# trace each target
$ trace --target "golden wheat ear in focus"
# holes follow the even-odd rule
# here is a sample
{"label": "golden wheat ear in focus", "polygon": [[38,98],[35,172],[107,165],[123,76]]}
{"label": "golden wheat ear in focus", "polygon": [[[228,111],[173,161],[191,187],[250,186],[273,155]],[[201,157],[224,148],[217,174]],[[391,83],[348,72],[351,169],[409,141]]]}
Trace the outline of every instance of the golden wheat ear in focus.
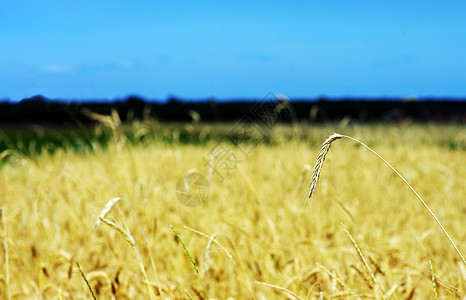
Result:
{"label": "golden wheat ear in focus", "polygon": [[459,249],[444,227],[427,204],[416,191],[407,181],[395,168],[376,152],[368,146],[362,142],[352,137],[335,133],[327,138],[324,142],[317,157],[316,162],[311,180],[308,196],[307,198],[303,200],[300,204],[301,207],[305,207],[315,190],[320,176],[325,158],[330,149],[333,142],[341,138],[347,138],[354,141],[358,143],[378,157],[381,160],[394,172],[398,175],[417,197],[439,226],[454,248],[464,264],[466,265],[466,261],[464,257]]}
{"label": "golden wheat ear in focus", "polygon": [[300,207],[305,207],[312,195],[316,188],[322,169],[325,158],[330,149],[333,142],[343,137],[343,135],[338,134],[334,133],[325,140],[321,148],[316,161],[313,173],[311,179],[309,191],[307,198],[301,201]]}

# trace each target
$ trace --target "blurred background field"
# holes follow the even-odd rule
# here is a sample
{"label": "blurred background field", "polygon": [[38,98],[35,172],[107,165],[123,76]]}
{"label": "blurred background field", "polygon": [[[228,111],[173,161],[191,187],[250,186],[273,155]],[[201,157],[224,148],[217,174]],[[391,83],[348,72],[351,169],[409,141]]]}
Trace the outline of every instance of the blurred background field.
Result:
{"label": "blurred background field", "polygon": [[[238,136],[232,129],[236,124],[173,123],[169,124],[145,121],[122,124],[103,121],[93,128],[74,129],[38,127],[26,129],[10,128],[1,130],[0,204],[2,215],[1,234],[0,297],[15,299],[88,299],[92,296],[75,262],[79,263],[97,299],[155,298],[160,299],[203,299],[207,297],[188,256],[169,225],[176,229],[195,262],[210,299],[311,299],[386,298],[403,299],[462,298],[466,296],[466,268],[431,217],[401,180],[371,153],[349,140],[336,141],[328,155],[316,193],[307,208],[297,207],[305,194],[321,143],[334,132],[353,136],[370,146],[398,169],[432,208],[463,252],[466,248],[464,186],[466,175],[466,127],[462,124],[444,123],[355,124],[345,121],[325,125],[312,124],[278,125],[267,131],[260,143],[255,144],[256,136]],[[194,167],[209,180],[210,193],[206,204],[188,208],[177,200],[175,192],[178,180]],[[224,178],[209,175],[209,154],[218,142],[233,150],[237,159],[234,166]],[[145,279],[134,250],[119,232],[103,223],[92,229],[102,209],[114,197],[123,197],[106,216],[133,236],[149,281]],[[380,287],[375,284],[343,227],[347,228],[364,255]],[[242,146],[251,150],[246,156],[237,150]],[[221,247],[196,231],[215,238]]]}
{"label": "blurred background field", "polygon": [[[111,117],[107,121],[96,126],[62,127],[55,125],[32,125],[6,126],[0,127],[0,152],[6,151],[30,157],[46,153],[52,154],[59,150],[64,150],[79,153],[90,153],[108,148],[111,143],[116,141],[125,146],[146,146],[153,144],[181,145],[185,144],[202,145],[223,141],[233,144],[242,141],[254,141],[253,131],[245,131],[240,138],[234,130],[237,123],[233,122],[212,123],[190,122],[181,122],[161,123],[152,119],[122,124],[118,119],[115,123]],[[316,123],[300,122],[291,126],[283,125],[262,131],[265,137],[262,141],[269,145],[278,145],[286,141],[301,141],[315,147],[320,145],[324,136],[335,131],[356,135],[366,132],[365,136],[367,144],[376,143],[395,144],[400,143],[433,145],[452,150],[466,150],[465,134],[463,123],[418,123],[409,121],[390,125],[381,122],[375,123],[354,122],[345,118],[338,122]],[[8,155],[4,154],[1,158],[5,159]]]}
{"label": "blurred background field", "polygon": [[[0,56],[0,299],[409,299],[466,299],[466,260],[451,245],[429,213],[399,177],[363,146],[367,145],[393,164],[423,197],[462,250],[466,253],[465,230],[466,76],[465,1],[431,2],[389,1],[383,2],[349,1],[234,1],[42,1],[3,1],[1,7]],[[327,156],[317,188],[307,207],[299,207],[309,190],[315,162],[324,141],[334,132],[354,137],[365,144],[346,138],[335,140]]]}

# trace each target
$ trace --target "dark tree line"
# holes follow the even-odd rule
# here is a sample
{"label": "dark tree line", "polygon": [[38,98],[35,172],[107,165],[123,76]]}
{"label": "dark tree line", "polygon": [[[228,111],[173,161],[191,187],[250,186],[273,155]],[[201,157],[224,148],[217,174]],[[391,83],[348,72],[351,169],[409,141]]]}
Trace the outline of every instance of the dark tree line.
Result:
{"label": "dark tree line", "polygon": [[[0,125],[19,125],[38,124],[56,126],[71,126],[92,125],[95,121],[88,117],[84,112],[89,110],[96,113],[107,115],[113,110],[117,111],[122,121],[128,121],[150,117],[162,121],[186,122],[192,120],[191,116],[193,111],[199,114],[202,122],[221,122],[236,121],[247,115],[260,100],[253,101],[249,100],[223,101],[209,100],[192,102],[171,98],[164,102],[149,101],[140,97],[131,96],[126,99],[108,102],[104,101],[71,102],[51,100],[39,95],[14,103],[6,101],[0,103]],[[397,99],[294,99],[289,102],[287,108],[293,110],[292,118],[281,118],[285,122],[295,120],[309,120],[313,122],[330,122],[348,118],[364,122],[383,121],[396,121],[411,120],[423,122],[433,121],[466,123],[466,99],[426,99],[415,101],[405,101]],[[278,104],[279,100],[274,101]]]}

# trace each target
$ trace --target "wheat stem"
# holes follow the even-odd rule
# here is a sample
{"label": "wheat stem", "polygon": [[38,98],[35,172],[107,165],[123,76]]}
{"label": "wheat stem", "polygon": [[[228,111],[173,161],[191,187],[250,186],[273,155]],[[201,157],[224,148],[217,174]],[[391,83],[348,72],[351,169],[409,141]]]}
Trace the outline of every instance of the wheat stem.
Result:
{"label": "wheat stem", "polygon": [[[142,267],[143,272],[147,282],[149,282],[146,271],[142,264],[142,259],[136,246],[133,236],[128,232],[115,223],[105,218],[106,216],[119,201],[122,201],[127,204],[131,211],[138,224],[144,239],[147,248],[150,253],[149,244],[144,231],[135,211],[131,205],[128,201],[124,199],[119,197],[114,198],[110,199],[101,211],[95,224],[93,225],[92,230],[95,230],[101,222],[105,223],[116,230],[121,233],[128,242],[135,250],[138,261]],[[156,277],[156,280],[159,281],[158,276],[155,265],[152,255],[148,255],[150,259],[152,268]],[[158,291],[160,295],[162,295],[162,291],[159,285],[157,285]]]}
{"label": "wheat stem", "polygon": [[417,197],[437,223],[452,245],[455,249],[458,254],[461,258],[464,264],[466,265],[466,260],[460,251],[456,244],[450,236],[444,227],[441,223],[427,204],[416,191],[408,182],[395,168],[376,152],[366,145],[353,137],[343,135],[341,136],[352,140],[357,142],[363,146],[378,157],[380,159],[402,179],[402,180],[411,190]]}
{"label": "wheat stem", "polygon": [[275,285],[270,284],[268,283],[257,281],[254,283],[261,285],[273,288],[281,291],[286,293],[290,295],[296,299],[301,300],[302,298],[295,293],[285,288]]}
{"label": "wheat stem", "polygon": [[[209,239],[209,242],[207,248],[206,247],[206,253],[209,252],[212,244],[212,242],[218,245],[225,253],[233,264],[234,265],[236,265],[236,263],[233,258],[232,256],[224,246],[218,242],[215,238],[220,233],[215,233],[211,236],[185,225],[184,228],[185,228],[191,231]],[[208,248],[209,250],[208,252],[207,250]]]}
{"label": "wheat stem", "polygon": [[450,242],[465,265],[466,265],[466,260],[459,249],[456,244],[441,223],[427,204],[411,185],[408,182],[395,168],[376,152],[368,146],[362,142],[352,137],[335,133],[334,133],[324,141],[324,142],[319,153],[311,180],[309,192],[308,197],[301,204],[301,206],[305,206],[315,190],[322,169],[323,163],[328,152],[330,150],[331,144],[334,141],[341,138],[347,138],[354,141],[358,143],[364,147],[375,155],[380,159],[396,174],[401,178],[403,182],[407,185],[420,201],[433,218],[437,223]]}
{"label": "wheat stem", "polygon": [[438,298],[437,288],[436,284],[436,280],[431,259],[429,257],[429,261],[431,276],[433,286],[434,294],[434,299],[437,300]]}
{"label": "wheat stem", "polygon": [[79,270],[81,275],[87,286],[94,300],[96,300],[96,297],[89,282],[79,264],[77,260],[76,263],[76,264]]}
{"label": "wheat stem", "polygon": [[99,218],[101,222],[103,222],[117,231],[123,236],[133,249],[140,268],[143,274],[145,279],[146,285],[150,298],[150,299],[154,299],[155,297],[151,288],[149,284],[149,279],[143,263],[142,258],[139,251],[137,247],[134,239],[130,232],[122,228],[122,227],[115,223],[111,221],[100,216]]}
{"label": "wheat stem", "polygon": [[350,239],[353,245],[357,251],[359,256],[366,268],[370,274],[376,286],[379,293],[383,296],[381,287],[378,281],[372,271],[370,267],[361,250],[354,239],[350,233],[342,223],[340,223],[341,226],[347,235]]}
{"label": "wheat stem", "polygon": [[349,294],[355,296],[355,293],[341,280],[338,276],[334,274],[324,266],[317,262],[316,261],[316,265],[327,273],[333,278],[342,286],[346,289]]}
{"label": "wheat stem", "polygon": [[201,277],[200,276],[199,271],[192,257],[184,243],[179,235],[172,225],[170,225],[171,228],[174,232],[178,239],[182,245],[182,246],[186,252],[195,270],[200,281],[207,299],[209,299],[204,283]]}
{"label": "wheat stem", "polygon": [[10,280],[9,259],[8,241],[7,232],[7,226],[6,221],[5,210],[4,208],[0,208],[0,222],[1,220],[3,224],[4,238],[5,258],[5,263],[6,283],[6,292],[8,296],[8,299],[11,299],[10,286]]}

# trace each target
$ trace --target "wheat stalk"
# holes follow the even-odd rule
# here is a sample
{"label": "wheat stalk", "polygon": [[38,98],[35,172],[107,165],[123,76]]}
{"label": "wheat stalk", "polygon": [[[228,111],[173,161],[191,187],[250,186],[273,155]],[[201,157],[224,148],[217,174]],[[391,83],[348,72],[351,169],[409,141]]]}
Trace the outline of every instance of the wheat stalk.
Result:
{"label": "wheat stalk", "polygon": [[111,129],[114,141],[119,147],[123,146],[125,140],[125,136],[118,130],[121,126],[121,120],[116,110],[112,109],[110,115],[104,115],[96,113],[86,108],[81,109],[81,113],[93,120]]}
{"label": "wheat stalk", "polygon": [[[136,213],[130,203],[126,200],[122,198],[117,197],[110,199],[101,211],[99,215],[95,224],[93,225],[92,230],[95,230],[102,220],[100,219],[105,217],[119,201],[121,201],[127,204],[131,211],[139,226],[141,232],[143,236],[148,251],[150,251],[149,244],[142,226],[138,218]],[[150,261],[151,261],[151,265],[158,282],[158,275],[152,255],[149,255]],[[159,294],[162,295],[162,290],[158,287]],[[131,239],[128,240],[125,236],[129,243]],[[107,223],[110,221],[106,219]],[[109,224],[111,227],[116,228]],[[124,236],[126,235],[122,233]]]}
{"label": "wheat stalk", "polygon": [[171,228],[175,234],[181,244],[183,248],[186,252],[195,270],[200,281],[207,299],[209,299],[204,283],[199,273],[199,270],[196,265],[189,251],[179,235],[175,229],[171,224],[170,226]]}
{"label": "wheat stalk", "polygon": [[444,227],[427,204],[411,185],[408,182],[395,168],[376,152],[368,146],[362,142],[352,137],[335,133],[334,133],[325,140],[323,144],[319,153],[311,180],[309,192],[307,198],[302,201],[300,206],[302,207],[306,206],[308,202],[315,190],[321,173],[323,164],[326,156],[330,148],[332,143],[336,140],[342,138],[347,138],[354,141],[358,143],[364,147],[375,155],[385,163],[392,171],[396,173],[401,180],[407,185],[416,196],[422,204],[439,226],[452,245],[463,262],[466,266],[466,260],[454,241],[453,240]]}
{"label": "wheat stalk", "polygon": [[140,268],[143,274],[145,279],[146,285],[150,298],[150,299],[154,299],[155,297],[151,288],[149,284],[149,279],[143,263],[142,258],[139,251],[134,239],[130,232],[122,228],[122,227],[115,223],[109,220],[102,217],[99,217],[100,221],[101,221],[117,231],[123,236],[133,249]]}
{"label": "wheat stalk", "polygon": [[351,264],[350,267],[355,270],[357,274],[361,277],[364,282],[365,282],[369,289],[373,290],[374,288],[373,284],[369,278],[368,279],[367,274],[362,271],[355,265]]}
{"label": "wheat stalk", "polygon": [[11,154],[11,151],[8,149],[0,153],[0,162],[4,159],[9,155]]}
{"label": "wheat stalk", "polygon": [[386,275],[384,271],[382,269],[379,263],[374,260],[371,256],[368,256],[369,260],[375,268],[375,274],[379,273],[384,276]]}
{"label": "wheat stalk", "polygon": [[75,261],[80,273],[88,288],[94,300],[96,300],[96,297],[89,282],[89,281],[81,268],[78,262],[79,261]]}
{"label": "wheat stalk", "polygon": [[432,282],[434,294],[434,299],[437,300],[438,298],[437,288],[436,284],[436,280],[435,276],[431,259],[429,258],[430,271],[431,275]]}
{"label": "wheat stalk", "polygon": [[212,246],[213,243],[217,244],[225,253],[233,264],[236,267],[236,263],[231,255],[226,248],[215,239],[217,236],[221,234],[222,233],[215,233],[211,236],[185,225],[184,228],[185,228],[193,232],[209,239],[209,241],[206,247],[205,254],[205,265],[203,269],[203,273],[205,273],[208,271],[210,263],[210,250]]}
{"label": "wheat stalk", "polygon": [[369,273],[376,286],[378,291],[383,295],[382,292],[382,290],[378,281],[372,271],[366,259],[361,250],[354,239],[350,233],[342,223],[340,223],[340,224],[347,235],[350,239],[358,254],[361,260],[365,266]]}
{"label": "wheat stalk", "polygon": [[11,299],[10,286],[10,277],[9,260],[8,239],[7,234],[7,230],[6,217],[4,212],[5,208],[0,208],[0,220],[3,224],[3,228],[4,234],[3,233],[4,241],[5,255],[5,259],[6,287],[6,294],[8,295],[8,299]]}
{"label": "wheat stalk", "polygon": [[263,282],[257,281],[254,283],[261,285],[273,288],[286,293],[295,298],[296,299],[301,300],[302,298],[295,293],[285,288],[275,285]]}
{"label": "wheat stalk", "polygon": [[122,228],[122,227],[115,223],[107,219],[100,217],[99,220],[108,225],[112,228],[119,232],[133,248],[134,247],[136,246],[135,241],[133,237],[130,233],[130,232]]}
{"label": "wheat stalk", "polygon": [[[106,216],[111,210],[119,201],[123,201],[127,203],[130,208],[133,212],[139,225],[141,226],[136,216],[134,211],[129,203],[125,200],[117,197],[109,200],[105,206],[101,211],[98,217],[98,221],[94,224],[93,229],[94,229],[102,222],[120,233],[130,245],[134,251],[139,266],[144,276],[146,284],[150,299],[154,299],[155,297],[151,288],[149,284],[149,279],[143,263],[142,258],[139,251],[134,239],[130,232],[126,230],[119,225],[105,218]],[[146,239],[143,230],[142,232],[147,245],[147,241]]]}
{"label": "wheat stalk", "polygon": [[[317,262],[316,261],[316,265],[327,273],[339,283],[342,287],[346,289],[349,294],[350,295],[355,296],[355,293],[341,280],[338,276],[334,274],[324,266]],[[360,298],[358,297],[357,297],[358,299]]]}

